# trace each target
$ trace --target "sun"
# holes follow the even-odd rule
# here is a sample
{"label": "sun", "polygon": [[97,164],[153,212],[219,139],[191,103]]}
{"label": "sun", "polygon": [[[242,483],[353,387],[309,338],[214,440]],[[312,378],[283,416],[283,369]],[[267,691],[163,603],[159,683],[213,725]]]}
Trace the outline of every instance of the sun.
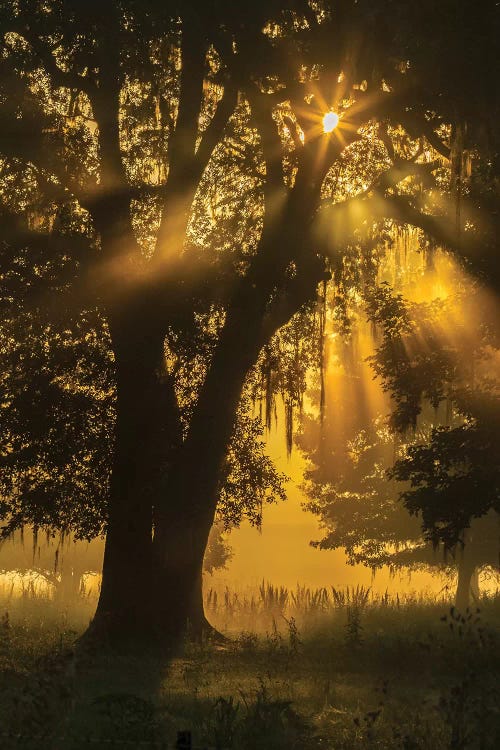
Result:
{"label": "sun", "polygon": [[339,123],[339,115],[332,111],[329,111],[324,115],[323,120],[323,130],[325,133],[329,133],[333,131],[337,127]]}

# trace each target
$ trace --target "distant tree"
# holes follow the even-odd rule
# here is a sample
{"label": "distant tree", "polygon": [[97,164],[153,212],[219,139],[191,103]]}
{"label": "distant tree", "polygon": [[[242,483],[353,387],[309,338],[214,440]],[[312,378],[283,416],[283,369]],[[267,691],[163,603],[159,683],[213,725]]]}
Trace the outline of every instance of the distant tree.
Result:
{"label": "distant tree", "polygon": [[[500,543],[494,496],[498,493],[494,452],[496,424],[496,390],[500,376],[497,363],[498,343],[497,305],[491,295],[448,262],[447,256],[427,250],[427,260],[418,257],[418,240],[393,233],[385,239],[386,258],[381,264],[378,279],[362,287],[364,299],[357,297],[347,310],[347,327],[329,311],[327,333],[334,331],[324,377],[329,384],[321,417],[303,416],[303,430],[297,441],[308,453],[311,463],[305,487],[309,498],[306,507],[319,516],[324,536],[313,544],[321,549],[344,548],[350,563],[361,563],[369,567],[458,569],[457,602],[462,608],[480,568],[498,566]],[[482,503],[464,482],[459,493],[451,487],[446,499],[444,477],[451,481],[449,461],[466,462],[465,437],[473,425],[484,441],[474,460],[475,468],[469,479],[478,485],[481,473],[487,486]],[[403,295],[429,296],[435,284],[439,293],[451,296],[417,304],[405,299]],[[425,479],[421,468],[419,497],[410,487],[425,456],[428,475]],[[374,354],[366,361],[367,344],[360,350],[359,340],[363,337]],[[370,363],[383,382],[371,383]],[[389,423],[381,414],[374,419],[374,409],[391,413]],[[389,276],[397,286],[398,294],[383,280]],[[451,435],[458,439],[453,453]],[[366,320],[366,304],[372,322]],[[396,467],[387,475],[397,458]]]}
{"label": "distant tree", "polygon": [[[33,528],[19,528],[0,541],[0,573],[7,575],[15,575],[22,578],[34,576],[48,584],[57,600],[74,603],[79,596],[88,593],[85,583],[85,576],[96,576],[97,581],[102,569],[102,561],[104,546],[103,541],[99,536],[89,541],[74,538],[74,534],[33,532]],[[204,562],[204,572],[211,574],[226,567],[233,554],[223,523],[219,521],[213,525],[208,542]]]}
{"label": "distant tree", "polygon": [[65,603],[74,602],[77,597],[85,592],[84,577],[88,574],[94,575],[100,571],[102,566],[102,541],[96,538],[90,542],[76,542],[71,534],[33,534],[32,529],[19,529],[0,542],[0,573],[5,574],[15,574],[22,579],[26,576],[34,577],[42,580],[52,590],[54,598]]}
{"label": "distant tree", "polygon": [[[409,444],[390,472],[391,478],[408,484],[399,494],[406,508],[421,519],[425,537],[435,546],[442,544],[461,561],[457,601],[462,608],[468,604],[470,581],[479,560],[498,566],[500,494],[500,477],[497,457],[500,434],[500,415],[498,355],[498,327],[496,302],[489,311],[483,304],[476,327],[461,327],[460,320],[473,316],[474,296],[470,289],[465,290],[454,303],[461,311],[461,317],[453,316],[453,303],[443,303],[438,313],[427,305],[411,306],[385,288],[372,303],[372,316],[384,325],[382,340],[373,361],[376,370],[393,399],[392,425],[401,432],[419,423],[425,399],[436,408],[446,403],[448,413],[447,424],[435,425],[425,440]],[[439,334],[439,313],[442,319],[449,315],[454,326],[452,341],[448,341]],[[484,519],[480,524],[473,519]]]}
{"label": "distant tree", "polygon": [[498,462],[498,442],[500,438],[500,400],[497,393],[477,391],[455,395],[454,400],[463,423],[456,426],[435,427],[426,443],[408,446],[407,456],[398,460],[390,472],[392,477],[411,486],[401,493],[401,500],[410,512],[421,517],[426,538],[435,546],[442,544],[453,553],[459,564],[459,575],[456,602],[458,608],[463,610],[469,605],[471,582],[477,571],[477,567],[485,563],[498,569],[500,549],[500,473]]}
{"label": "distant tree", "polygon": [[[308,497],[305,508],[318,515],[323,537],[311,544],[320,549],[345,549],[349,564],[362,564],[374,571],[386,566],[393,572],[404,570],[441,571],[448,574],[457,572],[456,606],[463,610],[469,605],[471,595],[479,596],[478,575],[481,570],[499,570],[500,537],[499,516],[492,511],[468,520],[467,527],[461,529],[460,542],[448,547],[436,533],[431,538],[422,521],[422,510],[416,502],[412,505],[401,502],[412,494],[406,490],[401,497],[401,483],[388,480],[387,472],[393,465],[395,450],[394,437],[379,423],[379,429],[363,430],[344,449],[347,453],[343,474],[336,474],[327,464],[310,471],[305,487]],[[425,450],[424,432],[420,429],[414,439],[418,444],[407,447],[409,452]],[[409,480],[409,467],[398,463],[393,471],[395,478]],[[440,498],[428,492],[428,501],[438,507]],[[325,474],[330,475],[330,481],[325,481]]]}
{"label": "distant tree", "polygon": [[[455,3],[424,3],[436,47],[428,60],[414,42],[414,5],[394,2],[317,2],[215,3],[49,0],[0,3],[2,31],[0,145],[2,156],[2,211],[9,277],[16,278],[14,328],[27,312],[72,310],[71,339],[78,344],[75,319],[97,308],[102,325],[96,327],[100,357],[111,357],[115,412],[109,423],[111,478],[104,516],[107,534],[101,595],[92,631],[119,637],[155,632],[175,641],[189,619],[196,630],[206,628],[201,591],[201,567],[220,492],[221,475],[235,431],[242,396],[258,381],[289,392],[288,411],[300,401],[305,369],[296,361],[302,345],[292,334],[295,316],[316,306],[318,284],[333,274],[339,283],[347,266],[372,266],[376,259],[356,252],[367,226],[385,219],[414,224],[474,262],[474,216],[469,220],[462,182],[454,179],[461,212],[460,226],[426,188],[440,190],[445,206],[448,184],[441,161],[463,164],[465,146],[456,134],[467,126],[467,150],[480,143],[470,113],[457,109],[457,100],[483,101],[483,84],[495,78],[483,61],[496,50],[496,9],[485,4],[467,27],[442,21],[441,13],[455,13]],[[37,481],[36,512],[45,524],[54,522],[50,496]],[[69,383],[45,376],[40,392],[45,404]],[[31,436],[4,450],[10,464],[30,453]],[[322,116],[334,105],[340,116],[338,130],[324,134]],[[456,63],[466,55],[474,71],[458,89]],[[443,38],[449,50],[442,75],[436,76],[436,55]],[[31,470],[41,476],[40,454],[50,468],[54,460],[35,450]],[[87,423],[83,403],[74,412],[82,430]],[[277,368],[275,354],[284,353],[285,368]],[[96,529],[89,490],[89,522]],[[4,515],[10,516],[10,498],[5,495]],[[99,371],[97,391],[108,381]],[[481,61],[474,51],[481,34]],[[25,380],[12,391],[18,399]],[[48,444],[57,448],[60,432]],[[44,337],[37,344],[45,357]]]}

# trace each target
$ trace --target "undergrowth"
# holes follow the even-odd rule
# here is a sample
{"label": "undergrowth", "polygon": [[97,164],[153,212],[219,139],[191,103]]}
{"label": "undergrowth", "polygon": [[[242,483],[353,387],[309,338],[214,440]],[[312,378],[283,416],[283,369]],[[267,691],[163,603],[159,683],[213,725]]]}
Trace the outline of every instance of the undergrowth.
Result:
{"label": "undergrowth", "polygon": [[[137,654],[124,658],[110,652],[83,664],[74,655],[73,642],[84,627],[82,610],[74,616],[70,607],[59,609],[52,601],[4,601],[0,618],[0,746],[6,750],[23,747],[69,750],[106,746],[113,740],[116,747],[173,747],[179,730],[190,730],[195,747],[250,750],[378,749],[383,750],[495,750],[500,746],[499,643],[500,597],[486,597],[462,614],[443,602],[414,597],[376,597],[362,587],[318,593],[298,588],[295,592],[263,586],[253,601],[247,599],[249,616],[260,619],[256,628],[238,628],[232,623],[230,640],[224,645],[187,641],[181,657],[164,664],[142,644],[137,644]],[[227,609],[219,600],[220,614],[229,620]],[[229,591],[229,604],[236,608]],[[240,596],[239,608],[246,606]]]}

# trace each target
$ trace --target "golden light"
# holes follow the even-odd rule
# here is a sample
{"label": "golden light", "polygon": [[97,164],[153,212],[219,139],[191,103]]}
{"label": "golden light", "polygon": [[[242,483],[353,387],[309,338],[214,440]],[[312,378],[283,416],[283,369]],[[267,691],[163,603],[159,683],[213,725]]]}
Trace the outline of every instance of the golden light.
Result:
{"label": "golden light", "polygon": [[339,123],[339,116],[335,112],[331,111],[325,114],[323,118],[323,129],[325,133],[329,133],[333,131],[337,127]]}

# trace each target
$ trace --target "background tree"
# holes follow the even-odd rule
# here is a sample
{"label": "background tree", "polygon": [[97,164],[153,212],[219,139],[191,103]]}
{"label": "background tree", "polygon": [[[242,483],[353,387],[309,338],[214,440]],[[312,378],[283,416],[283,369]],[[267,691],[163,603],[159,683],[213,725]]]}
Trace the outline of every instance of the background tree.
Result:
{"label": "background tree", "polygon": [[395,479],[409,483],[411,487],[401,492],[401,499],[410,513],[421,516],[426,536],[435,546],[441,542],[447,550],[452,549],[459,565],[459,573],[456,604],[463,611],[469,604],[471,588],[479,565],[486,563],[498,569],[500,489],[497,460],[499,429],[499,402],[497,393],[476,389],[473,393],[457,394],[455,401],[462,423],[455,426],[434,427],[427,443],[409,446],[407,456],[396,462],[390,473]]}
{"label": "background tree", "polygon": [[[464,399],[464,387],[477,407],[484,396],[482,383],[485,378],[490,396],[490,422],[495,422],[495,386],[498,382],[498,345],[497,304],[489,292],[463,272],[450,255],[426,246],[417,232],[386,226],[386,231],[370,237],[379,246],[380,259],[376,277],[354,282],[355,295],[343,288],[344,305],[333,305],[334,293],[330,291],[325,327],[324,374],[321,379],[324,395],[312,389],[313,405],[323,407],[302,415],[302,431],[296,440],[311,458],[305,488],[309,498],[305,507],[319,516],[324,536],[313,544],[321,549],[344,548],[351,564],[361,563],[369,567],[458,570],[457,603],[466,608],[472,580],[477,594],[477,573],[484,567],[498,568],[499,537],[497,517],[468,490],[468,500],[452,491],[446,504],[431,487],[430,475],[437,487],[444,482],[436,467],[441,463],[445,474],[451,469],[434,445],[433,461],[427,464],[429,475],[426,486],[421,482],[421,502],[398,502],[404,487],[393,478],[411,480],[409,461],[400,461],[390,481],[387,475],[396,458],[424,453],[434,431],[446,434],[451,426],[463,437],[464,422],[475,421]],[[456,530],[447,539],[444,528],[437,529],[439,514],[448,514]],[[489,469],[489,497],[497,491]],[[476,472],[484,471],[481,457],[475,456]],[[373,366],[382,380],[382,385],[373,382]],[[466,547],[456,545],[457,527]],[[453,459],[459,462],[466,457],[457,450]],[[383,416],[392,410],[389,425]],[[492,454],[488,466],[496,466]],[[490,423],[490,446],[494,428]],[[470,530],[472,516],[477,517]]]}
{"label": "background tree", "polygon": [[[374,571],[386,566],[393,572],[403,570],[440,572],[448,575],[457,572],[455,604],[462,611],[469,605],[471,594],[477,601],[480,593],[478,579],[480,571],[498,570],[498,556],[500,547],[498,517],[493,511],[469,520],[467,528],[461,530],[460,543],[451,548],[435,535],[431,539],[422,522],[422,510],[416,503],[407,505],[401,501],[401,483],[388,480],[387,471],[393,466],[395,450],[394,436],[379,422],[378,429],[364,430],[344,448],[347,455],[343,473],[339,475],[325,463],[309,473],[306,489],[309,498],[304,507],[319,516],[323,537],[312,544],[319,549],[344,549],[349,565],[362,564]],[[418,445],[410,444],[408,449],[411,453],[425,450],[425,431],[420,429],[413,439]],[[441,498],[429,492],[425,494],[437,514]],[[397,473],[397,479],[408,478],[409,466]],[[405,491],[402,497],[406,499],[412,493]],[[461,499],[455,496],[454,500],[457,506]]]}
{"label": "background tree", "polygon": [[[390,472],[390,476],[411,486],[399,491],[401,499],[407,509],[421,518],[425,538],[435,546],[442,544],[448,550],[453,550],[459,563],[457,604],[464,609],[468,602],[471,579],[480,560],[498,566],[498,463],[495,458],[499,432],[498,407],[498,346],[497,303],[490,301],[489,309],[483,297],[480,312],[474,310],[474,296],[469,287],[434,310],[428,306],[410,306],[386,289],[371,308],[374,318],[385,323],[382,341],[374,358],[375,369],[394,399],[392,423],[397,430],[404,430],[421,422],[422,405],[426,398],[435,408],[444,403],[447,407],[446,423],[434,425],[425,439],[408,445]],[[438,323],[447,315],[455,328],[453,340],[445,342]],[[391,307],[391,315],[381,311],[387,304]]]}

